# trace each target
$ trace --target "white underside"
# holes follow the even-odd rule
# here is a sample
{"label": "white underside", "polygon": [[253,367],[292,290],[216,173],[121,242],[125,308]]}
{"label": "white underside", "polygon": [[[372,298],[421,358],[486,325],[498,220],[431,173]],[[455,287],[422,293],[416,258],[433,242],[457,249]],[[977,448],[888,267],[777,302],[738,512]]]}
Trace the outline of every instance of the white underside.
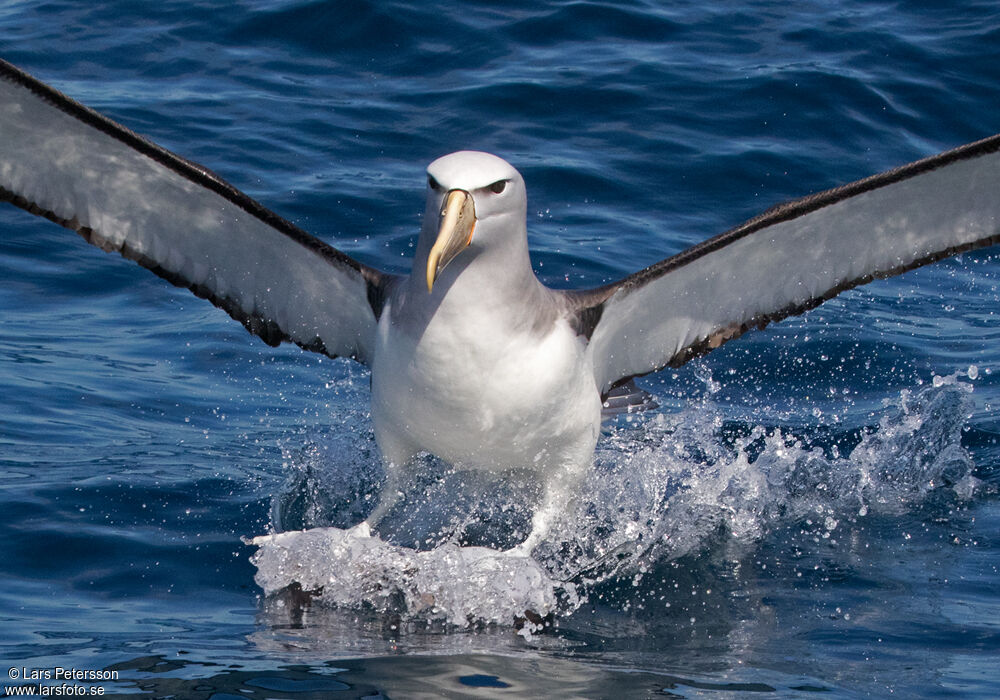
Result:
{"label": "white underside", "polygon": [[527,469],[539,472],[546,483],[553,474],[582,472],[588,466],[600,429],[600,400],[584,345],[564,320],[557,323],[542,337],[526,332],[511,334],[486,315],[471,313],[458,318],[445,312],[435,314],[418,338],[410,329],[391,323],[392,309],[387,307],[379,325],[373,369],[372,414],[376,438],[390,470],[404,466],[416,453],[427,451],[460,468],[500,470]]}

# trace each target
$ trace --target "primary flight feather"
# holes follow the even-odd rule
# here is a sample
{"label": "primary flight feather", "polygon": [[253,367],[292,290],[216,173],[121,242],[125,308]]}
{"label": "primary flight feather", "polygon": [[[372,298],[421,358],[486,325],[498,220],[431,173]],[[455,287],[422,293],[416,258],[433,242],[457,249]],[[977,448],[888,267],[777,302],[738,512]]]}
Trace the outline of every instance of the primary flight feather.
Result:
{"label": "primary flight feather", "polygon": [[863,180],[775,207],[740,226],[612,284],[594,290],[562,291],[546,288],[532,272],[527,242],[525,182],[510,164],[494,155],[466,150],[439,158],[428,167],[428,189],[422,228],[410,275],[391,275],[359,263],[268,210],[208,170],[167,151],[58,92],[10,64],[0,61],[0,198],[74,230],[103,250],[115,251],[221,307],[270,345],[286,340],[330,356],[351,356],[372,369],[372,420],[389,475],[380,505],[368,520],[375,522],[393,505],[415,454],[428,451],[461,468],[534,471],[541,480],[543,496],[524,547],[527,551],[542,538],[553,515],[589,467],[600,430],[603,403],[612,392],[628,397],[630,379],[708,352],[748,330],[813,307],[841,291],[970,249],[993,245],[1000,235],[1000,134]]}

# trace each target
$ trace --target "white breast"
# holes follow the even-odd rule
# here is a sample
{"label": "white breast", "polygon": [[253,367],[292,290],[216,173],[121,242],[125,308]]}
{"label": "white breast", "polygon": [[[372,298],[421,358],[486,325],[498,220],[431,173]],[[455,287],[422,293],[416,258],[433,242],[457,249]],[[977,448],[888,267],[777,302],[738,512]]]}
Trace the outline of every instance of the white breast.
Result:
{"label": "white breast", "polygon": [[391,309],[387,309],[380,322],[373,371],[372,415],[379,446],[388,462],[402,464],[419,451],[427,451],[457,466],[495,470],[529,468],[543,471],[562,466],[588,464],[600,429],[600,400],[583,342],[563,319],[556,322],[547,332],[499,327],[505,322],[487,313],[451,313],[443,305],[425,325],[416,329],[391,323]]}

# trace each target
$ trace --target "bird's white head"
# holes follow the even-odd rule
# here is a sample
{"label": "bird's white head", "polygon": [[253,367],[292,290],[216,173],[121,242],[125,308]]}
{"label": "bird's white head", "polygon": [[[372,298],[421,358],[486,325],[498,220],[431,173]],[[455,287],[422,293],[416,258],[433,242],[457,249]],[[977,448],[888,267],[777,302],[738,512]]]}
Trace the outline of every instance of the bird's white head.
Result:
{"label": "bird's white head", "polygon": [[509,244],[512,234],[524,238],[526,210],[526,193],[522,177],[510,164],[495,155],[474,151],[460,151],[436,159],[427,167],[429,198],[424,230],[434,236],[434,241],[428,253],[426,265],[427,290],[432,291],[434,283],[446,266],[458,255],[472,245],[488,248]]}

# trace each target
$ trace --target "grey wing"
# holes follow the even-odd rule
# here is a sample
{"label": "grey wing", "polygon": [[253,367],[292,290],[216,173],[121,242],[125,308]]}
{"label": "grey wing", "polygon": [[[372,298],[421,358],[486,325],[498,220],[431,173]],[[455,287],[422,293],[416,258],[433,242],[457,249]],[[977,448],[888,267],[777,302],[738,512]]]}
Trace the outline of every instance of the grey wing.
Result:
{"label": "grey wing", "polygon": [[878,175],[778,206],[741,225],[609,286],[568,295],[582,327],[589,332],[596,381],[602,394],[625,379],[683,363],[709,351],[755,327],[810,309],[841,292],[877,278],[892,276],[951,255],[1000,242],[1000,134]]}
{"label": "grey wing", "polygon": [[203,167],[179,157],[67,97],[4,61],[0,61],[0,198],[67,227],[106,251],[115,251],[219,306],[272,346],[286,339],[314,351],[366,361],[371,358],[380,303],[393,278],[363,265],[268,210]]}

